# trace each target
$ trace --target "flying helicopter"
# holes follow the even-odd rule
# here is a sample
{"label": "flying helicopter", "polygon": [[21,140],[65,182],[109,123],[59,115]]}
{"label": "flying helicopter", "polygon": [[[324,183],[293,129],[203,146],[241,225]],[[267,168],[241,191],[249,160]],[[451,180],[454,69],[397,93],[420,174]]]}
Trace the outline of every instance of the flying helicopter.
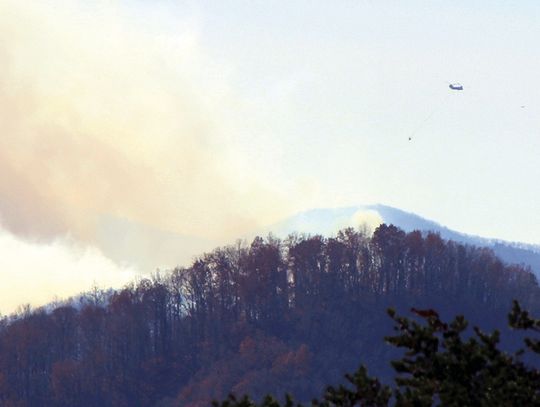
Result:
{"label": "flying helicopter", "polygon": [[449,88],[453,90],[462,91],[464,86],[459,83],[450,83],[449,86]]}

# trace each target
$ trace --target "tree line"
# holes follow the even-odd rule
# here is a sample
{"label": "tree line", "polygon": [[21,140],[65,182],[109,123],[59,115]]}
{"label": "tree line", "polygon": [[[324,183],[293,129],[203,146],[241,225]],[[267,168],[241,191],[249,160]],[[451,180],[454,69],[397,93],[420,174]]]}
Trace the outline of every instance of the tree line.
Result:
{"label": "tree line", "polygon": [[[392,380],[393,373],[386,363],[396,355],[395,350],[380,341],[388,327],[380,316],[389,305],[401,309],[435,307],[443,314],[467,313],[474,320],[496,328],[514,297],[532,311],[539,309],[539,288],[534,275],[526,266],[503,264],[490,250],[443,240],[438,234],[415,231],[407,233],[392,225],[381,225],[371,234],[347,228],[333,237],[294,235],[282,240],[271,236],[216,249],[200,256],[190,265],[141,279],[113,293],[96,289],[81,296],[78,301],[34,310],[26,309],[2,321],[0,328],[0,406],[207,406],[212,399],[223,399],[230,391],[240,394],[248,393],[260,399],[269,392],[276,394],[291,392],[300,400],[309,400],[320,393],[326,384],[339,381],[344,371],[352,371],[361,360],[384,381]],[[512,346],[511,336],[503,345]]]}

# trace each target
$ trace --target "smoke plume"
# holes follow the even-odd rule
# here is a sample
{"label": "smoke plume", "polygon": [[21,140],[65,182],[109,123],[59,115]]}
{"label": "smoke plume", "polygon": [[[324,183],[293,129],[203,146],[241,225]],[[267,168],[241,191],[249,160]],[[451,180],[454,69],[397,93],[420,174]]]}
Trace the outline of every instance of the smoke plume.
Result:
{"label": "smoke plume", "polygon": [[[2,145],[0,152],[0,213],[2,225],[19,236],[50,238],[68,233],[78,239],[95,244],[97,230],[103,219],[112,216],[171,232],[215,238],[233,238],[275,215],[279,206],[256,178],[245,173],[233,147],[234,120],[226,114],[237,99],[221,77],[220,68],[210,63],[198,45],[196,24],[186,17],[164,27],[140,19],[119,2],[66,2],[16,1],[7,0],[0,4],[0,130]],[[162,22],[171,20],[164,14]]]}

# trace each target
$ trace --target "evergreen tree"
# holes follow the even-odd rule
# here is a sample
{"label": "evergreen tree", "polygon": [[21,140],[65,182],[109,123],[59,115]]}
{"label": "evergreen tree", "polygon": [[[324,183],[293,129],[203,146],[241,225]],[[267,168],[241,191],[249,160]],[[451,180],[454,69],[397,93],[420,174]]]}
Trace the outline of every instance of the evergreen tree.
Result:
{"label": "evergreen tree", "polygon": [[[405,350],[404,357],[392,362],[396,375],[394,388],[383,384],[377,379],[368,376],[366,367],[362,366],[352,375],[346,375],[349,386],[329,387],[321,400],[313,400],[310,405],[319,407],[342,406],[430,406],[434,405],[449,406],[540,406],[540,370],[525,364],[522,360],[525,350],[520,349],[513,353],[507,353],[499,349],[500,333],[496,330],[488,334],[474,326],[474,335],[466,337],[468,323],[463,316],[457,316],[449,323],[443,322],[435,310],[418,310],[413,307],[412,312],[424,321],[420,323],[413,319],[397,315],[393,308],[387,311],[394,322],[397,335],[384,338],[388,343]],[[212,403],[216,407],[294,407],[303,405],[295,402],[287,395],[283,404],[269,395],[259,405],[246,396],[240,399],[231,395],[226,401]],[[508,320],[511,327],[518,330],[529,330],[540,332],[540,320],[531,318],[528,312],[523,310],[518,302],[514,301]],[[524,341],[527,349],[536,354],[540,353],[540,339],[527,337]]]}

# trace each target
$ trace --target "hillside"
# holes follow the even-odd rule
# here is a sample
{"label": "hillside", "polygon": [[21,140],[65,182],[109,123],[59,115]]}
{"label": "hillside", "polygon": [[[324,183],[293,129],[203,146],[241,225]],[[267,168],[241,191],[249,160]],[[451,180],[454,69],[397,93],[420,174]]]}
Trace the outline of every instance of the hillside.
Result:
{"label": "hillside", "polygon": [[[259,399],[268,392],[275,394],[291,393],[302,402],[320,394],[326,384],[341,382],[343,373],[355,370],[362,361],[371,373],[388,381],[393,377],[388,362],[397,356],[396,350],[386,345],[381,338],[391,333],[392,321],[385,317],[385,309],[390,306],[405,314],[412,307],[437,309],[443,318],[462,313],[485,329],[506,327],[506,314],[514,297],[535,314],[540,310],[540,289],[534,275],[521,266],[503,264],[490,250],[445,240],[435,233],[406,232],[394,226],[382,224],[370,236],[347,228],[331,238],[292,236],[284,240],[255,238],[250,244],[225,247],[200,256],[191,266],[141,280],[111,295],[95,290],[84,295],[78,304],[65,304],[52,309],[23,310],[20,314],[3,319],[0,330],[0,401],[2,405],[55,406],[208,406],[212,399],[223,399],[229,392],[248,393]],[[517,338],[502,331],[503,347],[515,347]]]}
{"label": "hillside", "polygon": [[[309,400],[321,392],[325,384],[339,382],[344,372],[354,370],[361,361],[368,366],[370,372],[388,381],[393,377],[387,362],[398,355],[380,340],[388,334],[392,323],[383,316],[390,305],[405,313],[412,307],[438,309],[443,317],[463,313],[486,329],[505,325],[505,316],[512,299],[518,298],[528,309],[540,310],[540,291],[535,276],[522,267],[505,265],[489,250],[445,240],[435,233],[405,232],[397,227],[383,224],[371,236],[348,228],[331,238],[291,236],[284,240],[255,238],[251,244],[220,248],[201,256],[190,266],[138,281],[112,295],[96,290],[83,295],[78,303],[33,310],[25,309],[19,314],[3,320],[0,331],[0,398],[2,405],[55,406],[163,406],[207,406],[211,399],[223,399],[229,392],[253,394],[258,399],[268,392],[276,394],[291,392],[300,400]],[[516,335],[503,335],[503,344],[510,347],[516,344]]]}

